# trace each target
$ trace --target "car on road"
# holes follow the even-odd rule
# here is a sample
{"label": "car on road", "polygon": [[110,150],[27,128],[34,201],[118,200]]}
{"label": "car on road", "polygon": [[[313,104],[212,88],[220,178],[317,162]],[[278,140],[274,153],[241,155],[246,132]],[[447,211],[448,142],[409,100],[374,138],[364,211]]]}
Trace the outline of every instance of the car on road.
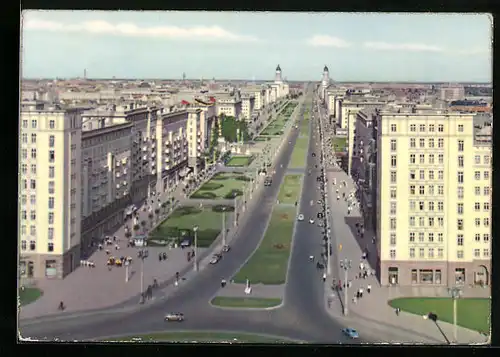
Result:
{"label": "car on road", "polygon": [[310,218],[309,222],[310,224],[314,224],[315,222],[316,221],[312,218]]}
{"label": "car on road", "polygon": [[130,216],[135,213],[138,209],[135,205],[131,204],[133,205],[128,206],[125,211],[125,214],[128,216]]}
{"label": "car on road", "polygon": [[264,186],[271,186],[272,182],[272,179],[266,178],[264,182]]}
{"label": "car on road", "polygon": [[211,259],[210,262],[210,264],[214,265],[218,263],[222,258],[222,255],[220,254],[214,254]]}
{"label": "car on road", "polygon": [[164,321],[169,322],[174,321],[178,322],[182,322],[184,319],[184,315],[181,313],[169,313],[164,316]]}
{"label": "car on road", "polygon": [[222,252],[229,252],[231,248],[230,247],[229,245],[224,245],[222,248]]}
{"label": "car on road", "polygon": [[299,214],[298,217],[298,221],[303,221],[304,219],[304,215],[303,214]]}
{"label": "car on road", "polygon": [[343,330],[342,328],[342,333],[348,337],[354,339],[360,338],[358,333],[355,329],[349,328],[344,328]]}
{"label": "car on road", "polygon": [[317,218],[320,219],[324,218],[323,217],[323,213],[322,212],[318,212],[317,214]]}
{"label": "car on road", "polygon": [[191,246],[191,241],[188,239],[183,240],[180,244],[181,249],[182,248],[186,248]]}

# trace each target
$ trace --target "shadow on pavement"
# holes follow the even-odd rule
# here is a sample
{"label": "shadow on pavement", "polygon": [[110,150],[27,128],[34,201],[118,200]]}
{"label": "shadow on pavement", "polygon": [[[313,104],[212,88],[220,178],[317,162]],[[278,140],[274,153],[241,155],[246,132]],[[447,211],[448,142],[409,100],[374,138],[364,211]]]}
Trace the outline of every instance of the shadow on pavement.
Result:
{"label": "shadow on pavement", "polygon": [[451,344],[450,340],[449,340],[444,332],[440,326],[437,321],[434,321],[435,324],[438,329],[442,335],[445,340],[447,344]]}

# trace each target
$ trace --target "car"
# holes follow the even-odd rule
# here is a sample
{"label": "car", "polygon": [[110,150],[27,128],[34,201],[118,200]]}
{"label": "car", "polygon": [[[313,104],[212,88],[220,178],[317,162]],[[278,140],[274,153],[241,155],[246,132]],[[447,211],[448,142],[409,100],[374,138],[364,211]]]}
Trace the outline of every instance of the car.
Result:
{"label": "car", "polygon": [[264,182],[264,186],[271,186],[272,182],[273,181],[265,180]]}
{"label": "car", "polygon": [[323,204],[323,201],[322,200],[318,200],[317,203],[319,205]]}
{"label": "car", "polygon": [[135,205],[131,204],[133,205],[128,206],[125,211],[125,214],[128,216],[130,216],[135,213],[138,209]]}
{"label": "car", "polygon": [[298,221],[303,221],[304,219],[304,215],[303,214],[299,214],[298,217]]}
{"label": "car", "polygon": [[229,245],[224,245],[222,248],[222,252],[229,252],[231,248],[230,247]]}
{"label": "car", "polygon": [[169,313],[164,316],[164,321],[171,322],[171,321],[182,322],[184,319],[184,315],[181,313]]}
{"label": "car", "polygon": [[312,157],[316,157],[316,155],[313,151],[312,156]]}
{"label": "car", "polygon": [[317,218],[320,219],[324,218],[323,217],[323,213],[322,212],[318,212],[317,214]]}
{"label": "car", "polygon": [[182,248],[186,248],[191,246],[191,241],[188,239],[183,240],[180,244],[181,249]]}
{"label": "car", "polygon": [[218,263],[222,258],[222,255],[218,254],[214,254],[211,259],[210,262],[210,264],[214,265]]}
{"label": "car", "polygon": [[314,224],[315,221],[312,217],[309,221],[310,224]]}
{"label": "car", "polygon": [[358,333],[355,329],[349,328],[344,328],[343,330],[342,328],[342,333],[348,337],[354,339],[360,338]]}

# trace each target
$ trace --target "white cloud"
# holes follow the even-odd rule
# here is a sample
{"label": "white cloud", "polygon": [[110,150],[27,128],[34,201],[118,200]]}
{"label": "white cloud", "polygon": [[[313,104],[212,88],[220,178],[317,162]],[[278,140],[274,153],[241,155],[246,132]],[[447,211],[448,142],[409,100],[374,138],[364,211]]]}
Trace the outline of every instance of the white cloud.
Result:
{"label": "white cloud", "polygon": [[228,41],[251,42],[259,41],[256,37],[236,34],[228,31],[218,26],[201,26],[185,27],[169,26],[147,27],[140,27],[132,23],[122,23],[114,24],[104,21],[89,21],[78,24],[67,24],[56,22],[32,19],[23,21],[23,29],[28,30],[59,32],[84,32],[94,34],[103,34],[134,37],[148,37],[187,40],[206,41],[223,40]]}
{"label": "white cloud", "polygon": [[363,44],[367,48],[378,50],[396,50],[405,51],[428,52],[440,52],[444,50],[437,46],[423,44],[413,43],[399,43],[399,44],[380,42],[367,42]]}
{"label": "white cloud", "polygon": [[349,43],[344,40],[339,38],[326,35],[315,35],[307,41],[308,44],[315,47],[334,47],[343,48],[348,47],[351,45]]}
{"label": "white cloud", "polygon": [[458,55],[468,56],[477,55],[491,55],[491,49],[486,49],[474,48],[470,48],[472,49],[458,50],[455,53]]}

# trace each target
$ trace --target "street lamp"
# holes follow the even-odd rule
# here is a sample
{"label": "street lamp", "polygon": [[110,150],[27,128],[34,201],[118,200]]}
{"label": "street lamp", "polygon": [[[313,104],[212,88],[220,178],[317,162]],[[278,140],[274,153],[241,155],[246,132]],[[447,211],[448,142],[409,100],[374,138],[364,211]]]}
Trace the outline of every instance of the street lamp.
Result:
{"label": "street lamp", "polygon": [[140,303],[143,304],[144,302],[144,260],[147,259],[149,254],[147,249],[143,248],[138,251],[138,257],[141,261],[141,275],[140,284],[141,294]]}
{"label": "street lamp", "polygon": [[453,332],[454,342],[456,343],[458,342],[457,335],[457,300],[460,298],[461,294],[461,288],[457,287],[453,287],[448,289],[448,291],[453,300]]}
{"label": "street lamp", "polygon": [[193,228],[194,236],[194,271],[197,272],[198,270],[198,238],[197,236],[198,226],[194,226]]}
{"label": "street lamp", "polygon": [[344,270],[344,282],[345,286],[344,291],[344,315],[348,315],[348,292],[347,294],[348,288],[348,272],[351,268],[352,264],[352,261],[345,258],[344,260],[340,261],[340,268]]}
{"label": "street lamp", "polygon": [[221,226],[222,234],[222,238],[223,246],[227,245],[226,244],[226,223],[225,219],[226,207],[223,207],[222,210],[222,228]]}

